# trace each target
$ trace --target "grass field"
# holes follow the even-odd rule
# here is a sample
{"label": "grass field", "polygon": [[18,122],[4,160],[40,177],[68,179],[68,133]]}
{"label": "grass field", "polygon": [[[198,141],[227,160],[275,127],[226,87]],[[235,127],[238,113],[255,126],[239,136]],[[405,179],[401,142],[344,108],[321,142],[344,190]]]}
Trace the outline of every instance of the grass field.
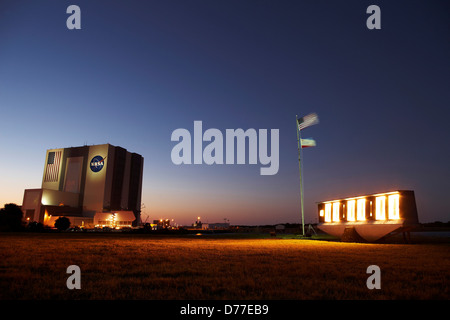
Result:
{"label": "grass field", "polygon": [[[294,239],[183,235],[175,236],[135,235],[130,234],[80,233],[44,234],[34,233],[2,233],[0,237],[0,299],[162,299],[166,300],[183,299],[388,299],[450,299],[450,244],[364,244]],[[66,270],[69,265],[78,265],[81,270],[81,290],[69,290],[66,286],[67,275]],[[365,283],[370,275],[365,272],[369,265],[378,265],[381,270],[381,290],[369,290]]]}

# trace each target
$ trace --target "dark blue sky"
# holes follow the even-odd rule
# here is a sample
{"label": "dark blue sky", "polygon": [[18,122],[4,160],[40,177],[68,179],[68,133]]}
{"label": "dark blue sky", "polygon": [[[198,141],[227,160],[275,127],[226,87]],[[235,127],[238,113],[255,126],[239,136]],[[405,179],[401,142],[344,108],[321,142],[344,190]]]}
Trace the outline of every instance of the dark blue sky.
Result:
{"label": "dark blue sky", "polygon": [[[318,147],[303,150],[306,222],[316,222],[316,202],[335,198],[400,189],[415,189],[420,221],[450,220],[450,203],[446,200],[450,187],[449,148],[450,66],[450,6],[448,1],[102,1],[43,1],[6,0],[0,3],[0,149],[0,203],[22,202],[23,189],[40,187],[46,148],[110,143],[141,154],[145,157],[143,195],[144,219],[173,218],[182,224],[192,223],[198,215],[207,222],[219,222],[226,218],[233,224],[252,224],[300,222],[300,205],[295,116],[315,112],[320,116],[320,124],[304,130],[303,136],[315,138]],[[184,127],[192,132],[194,120],[202,120],[204,129],[280,129],[280,170],[276,176],[259,176],[260,165],[173,165],[170,156],[174,143],[170,139],[173,130]],[[81,7],[81,30],[68,30],[66,9],[71,3]],[[371,3],[381,7],[381,30],[368,30],[366,9]]]}

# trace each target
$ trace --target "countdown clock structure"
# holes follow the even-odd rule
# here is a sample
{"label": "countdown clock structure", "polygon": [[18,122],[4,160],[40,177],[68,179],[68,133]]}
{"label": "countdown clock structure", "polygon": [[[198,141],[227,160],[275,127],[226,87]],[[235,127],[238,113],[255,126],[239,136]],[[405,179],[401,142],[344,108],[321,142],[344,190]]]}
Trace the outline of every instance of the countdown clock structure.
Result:
{"label": "countdown clock structure", "polygon": [[340,199],[330,200],[318,203],[318,215],[319,221],[318,228],[327,233],[337,237],[343,237],[346,233],[350,233],[370,242],[376,241],[383,237],[396,232],[408,232],[418,225],[418,216],[415,198],[414,191],[410,190],[399,190],[387,192],[367,195],[361,195]]}

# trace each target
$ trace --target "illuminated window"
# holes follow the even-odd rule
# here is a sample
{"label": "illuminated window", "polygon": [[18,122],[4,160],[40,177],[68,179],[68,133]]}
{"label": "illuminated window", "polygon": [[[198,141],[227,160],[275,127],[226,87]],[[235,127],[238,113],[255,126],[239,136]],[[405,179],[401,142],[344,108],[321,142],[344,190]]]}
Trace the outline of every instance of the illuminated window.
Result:
{"label": "illuminated window", "polygon": [[375,219],[378,220],[386,220],[386,196],[378,196],[380,197],[376,197],[375,210]]}
{"label": "illuminated window", "polygon": [[327,203],[326,205],[325,203],[325,222],[331,222],[331,205],[332,207],[331,203]]}
{"label": "illuminated window", "polygon": [[356,200],[349,200],[347,203],[347,221],[355,221],[355,214]]}
{"label": "illuminated window", "polygon": [[333,220],[334,222],[338,222],[340,220],[339,217],[339,213],[340,209],[339,211],[340,204],[339,202],[335,202],[334,204],[333,202]]}
{"label": "illuminated window", "polygon": [[322,210],[324,209],[320,210],[319,214],[321,218],[322,217],[324,216],[324,210]]}
{"label": "illuminated window", "polygon": [[358,199],[357,202],[357,219],[358,221],[362,221],[365,220],[365,207],[366,199]]}
{"label": "illuminated window", "polygon": [[399,194],[393,194],[395,195],[390,195],[388,198],[388,215],[389,219],[400,219],[399,212]]}

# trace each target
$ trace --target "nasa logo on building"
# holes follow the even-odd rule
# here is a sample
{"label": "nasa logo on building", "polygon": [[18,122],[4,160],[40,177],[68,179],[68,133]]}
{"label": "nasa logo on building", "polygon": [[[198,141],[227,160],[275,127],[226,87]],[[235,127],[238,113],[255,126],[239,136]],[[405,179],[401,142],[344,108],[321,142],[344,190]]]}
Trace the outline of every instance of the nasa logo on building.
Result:
{"label": "nasa logo on building", "polygon": [[90,164],[90,168],[93,172],[97,172],[101,171],[104,166],[104,161],[106,158],[106,157],[104,158],[100,156],[96,156],[91,160]]}

